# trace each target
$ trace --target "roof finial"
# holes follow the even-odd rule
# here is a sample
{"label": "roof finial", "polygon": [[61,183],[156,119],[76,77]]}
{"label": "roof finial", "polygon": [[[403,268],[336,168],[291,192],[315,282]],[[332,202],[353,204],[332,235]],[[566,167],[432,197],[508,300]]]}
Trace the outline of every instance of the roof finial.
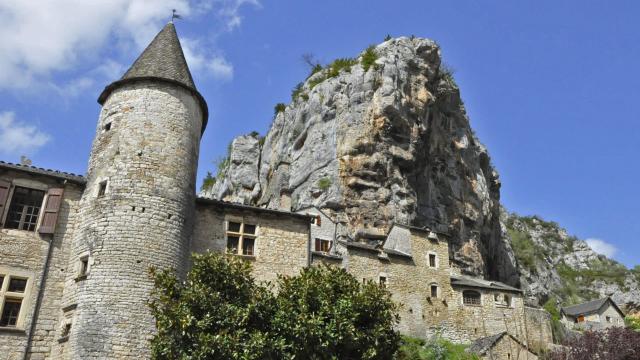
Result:
{"label": "roof finial", "polygon": [[172,14],[171,23],[173,23],[173,20],[176,19],[182,19],[181,15],[178,14],[176,9],[172,9]]}

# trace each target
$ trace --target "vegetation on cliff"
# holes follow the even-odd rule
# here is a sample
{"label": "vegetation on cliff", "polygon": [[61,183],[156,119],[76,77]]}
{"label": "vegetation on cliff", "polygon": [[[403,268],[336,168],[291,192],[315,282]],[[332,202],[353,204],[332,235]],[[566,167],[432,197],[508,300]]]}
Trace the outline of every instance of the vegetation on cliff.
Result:
{"label": "vegetation on cliff", "polygon": [[252,277],[250,263],[233,257],[212,253],[194,255],[194,263],[184,282],[179,281],[172,271],[152,272],[155,282],[155,289],[150,306],[159,332],[151,341],[153,359],[365,359],[390,359],[399,347],[400,336],[393,328],[398,323],[397,307],[391,300],[389,291],[372,282],[361,283],[343,269],[328,266],[308,268],[295,277],[279,277],[276,283],[277,294],[271,291],[272,284],[257,284]]}

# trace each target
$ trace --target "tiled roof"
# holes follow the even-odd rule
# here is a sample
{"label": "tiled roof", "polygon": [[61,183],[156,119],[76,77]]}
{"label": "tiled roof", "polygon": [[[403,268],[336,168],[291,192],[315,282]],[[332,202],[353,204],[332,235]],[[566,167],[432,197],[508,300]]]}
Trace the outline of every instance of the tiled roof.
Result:
{"label": "tiled roof", "polygon": [[156,36],[123,76],[122,79],[149,77],[153,77],[162,78],[175,81],[182,84],[187,87],[195,90],[195,85],[185,59],[184,54],[173,23],[168,23]]}
{"label": "tiled roof", "polygon": [[28,165],[23,165],[2,161],[0,159],[0,168],[26,172],[33,174],[48,176],[53,177],[60,179],[66,180],[82,185],[86,184],[86,180],[83,176],[71,173],[59,171],[59,170],[46,169]]}
{"label": "tiled roof", "polygon": [[279,210],[253,206],[236,203],[228,202],[215,199],[200,197],[196,198],[196,203],[207,205],[212,205],[216,206],[248,211],[268,213],[275,215],[285,216],[297,218],[306,220],[310,222],[316,216],[310,216],[310,215],[286,211]]}
{"label": "tiled roof", "polygon": [[619,312],[624,315],[617,305],[608,297],[603,298],[571,306],[566,307],[562,307],[562,311],[567,315],[572,316],[576,316],[595,312],[602,308],[609,300],[616,309]]}
{"label": "tiled roof", "polygon": [[474,353],[479,355],[483,355],[503,336],[508,333],[506,331],[494,335],[480,338],[474,341],[467,349],[468,352]]}
{"label": "tiled roof", "polygon": [[496,290],[500,290],[514,292],[522,292],[522,290],[505,284],[497,281],[487,280],[476,278],[463,277],[459,277],[451,276],[451,284],[454,286],[464,286],[480,288],[484,288]]}
{"label": "tiled roof", "polygon": [[208,118],[208,108],[204,99],[197,90],[187,64],[176,30],[174,25],[171,21],[161,30],[128,70],[121,79],[107,86],[98,98],[98,103],[103,104],[111,93],[120,85],[136,81],[147,80],[163,81],[175,84],[191,92],[197,99],[202,110],[203,121],[202,132],[205,129]]}

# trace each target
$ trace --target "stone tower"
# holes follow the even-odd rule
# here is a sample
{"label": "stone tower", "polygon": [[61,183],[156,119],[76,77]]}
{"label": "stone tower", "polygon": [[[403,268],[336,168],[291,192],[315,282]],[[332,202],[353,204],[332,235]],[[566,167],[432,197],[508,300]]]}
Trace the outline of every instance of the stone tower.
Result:
{"label": "stone tower", "polygon": [[196,89],[182,50],[174,25],[170,22],[158,34],[122,78],[106,87],[98,99],[102,107],[90,156],[86,189],[79,206],[79,220],[70,259],[63,303],[63,315],[67,322],[68,339],[54,356],[77,359],[143,359],[149,357],[149,340],[154,332],[154,322],[147,305],[153,285],[148,272],[149,268],[174,268],[181,274],[185,269],[194,218],[196,174],[200,139],[208,118],[207,104]]}

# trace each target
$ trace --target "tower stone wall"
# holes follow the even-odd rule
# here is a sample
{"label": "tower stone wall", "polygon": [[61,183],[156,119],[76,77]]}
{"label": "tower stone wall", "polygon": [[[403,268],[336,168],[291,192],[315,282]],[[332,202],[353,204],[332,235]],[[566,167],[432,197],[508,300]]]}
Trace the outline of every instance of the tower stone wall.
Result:
{"label": "tower stone wall", "polygon": [[[79,220],[69,266],[77,270],[67,276],[63,310],[72,323],[68,340],[60,343],[54,353],[61,358],[88,359],[108,358],[115,359],[149,358],[149,340],[154,331],[154,323],[147,304],[153,283],[148,273],[149,268],[174,268],[180,273],[184,271],[194,219],[196,170],[202,125],[202,109],[191,91],[172,83],[154,80],[141,80],[121,85],[110,94],[103,105],[90,157],[86,188],[80,204]],[[82,275],[82,262],[84,258],[89,268],[86,276]]]}

